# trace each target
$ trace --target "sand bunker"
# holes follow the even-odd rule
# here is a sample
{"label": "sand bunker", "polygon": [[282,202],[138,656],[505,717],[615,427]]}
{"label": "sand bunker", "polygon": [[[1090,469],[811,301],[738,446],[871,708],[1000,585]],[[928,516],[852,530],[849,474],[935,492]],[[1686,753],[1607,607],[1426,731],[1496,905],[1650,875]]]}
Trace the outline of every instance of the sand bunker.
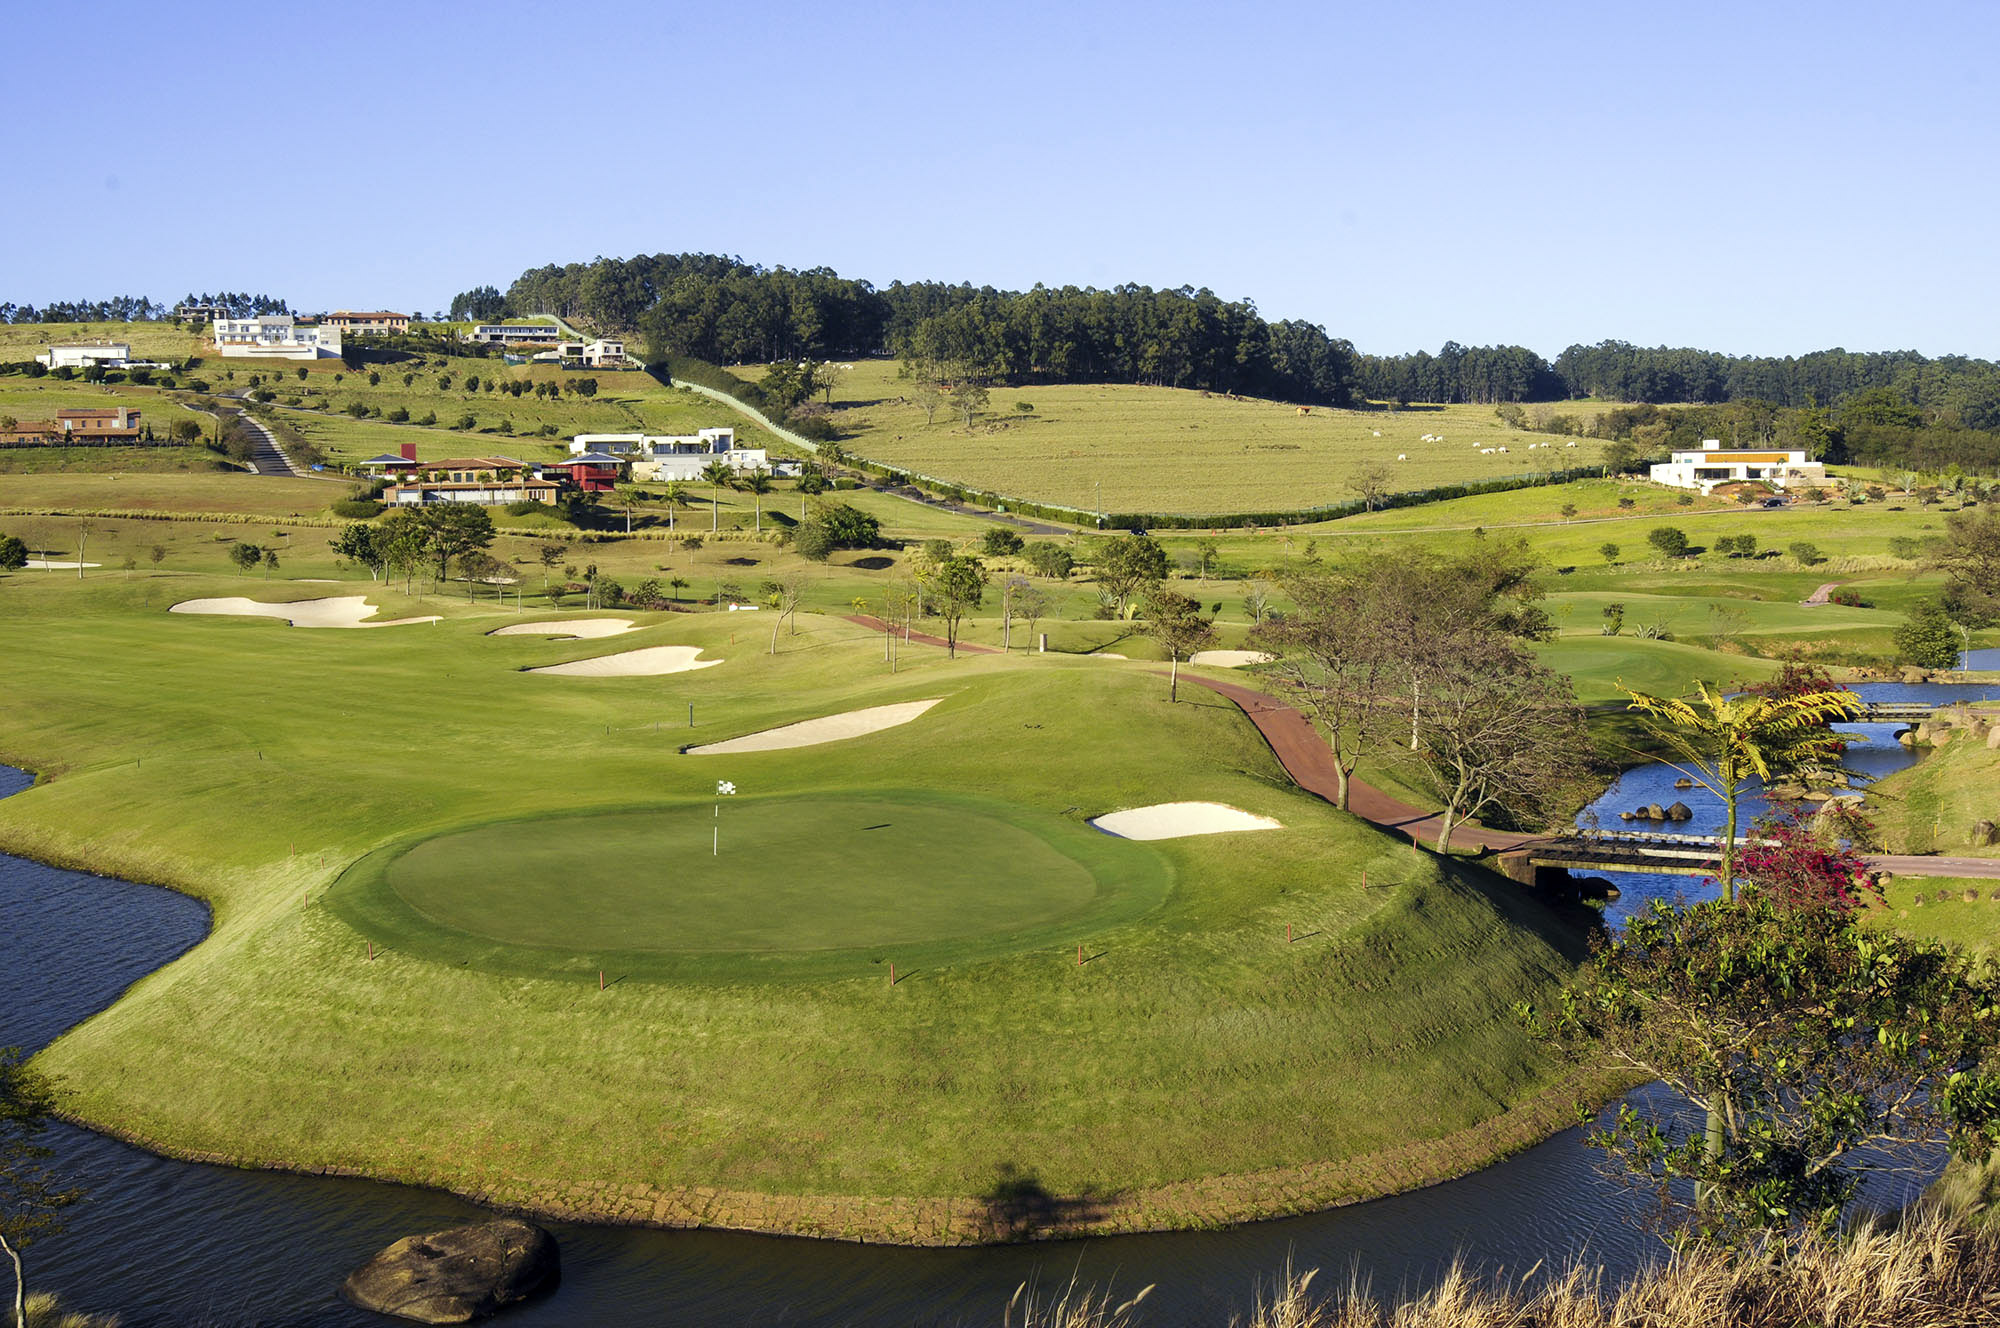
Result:
{"label": "sand bunker", "polygon": [[488,634],[494,636],[527,635],[543,635],[568,639],[591,639],[613,636],[632,630],[635,624],[630,620],[618,618],[563,620],[516,624],[500,628]]}
{"label": "sand bunker", "polygon": [[1099,651],[1090,653],[1084,657],[1089,658],[1125,661],[1130,658],[1125,655],[1116,653]]}
{"label": "sand bunker", "polygon": [[715,743],[687,748],[688,754],[728,754],[797,748],[862,736],[911,722],[943,699],[933,699],[878,706],[805,721]]}
{"label": "sand bunker", "polygon": [[95,562],[83,562],[29,558],[24,565],[25,569],[34,570],[70,570],[100,568],[103,564]]}
{"label": "sand bunker", "polygon": [[1205,650],[1196,652],[1191,656],[1189,662],[1196,665],[1232,668],[1271,662],[1275,657],[1265,652],[1246,650]]}
{"label": "sand bunker", "polygon": [[1114,812],[1094,819],[1089,823],[1098,829],[1119,837],[1140,840],[1156,840],[1239,831],[1281,829],[1283,824],[1273,819],[1256,815],[1228,805],[1208,802],[1174,802]]}
{"label": "sand bunker", "polygon": [[378,610],[362,596],[357,595],[282,603],[267,603],[240,597],[189,600],[172,605],[169,612],[177,613],[264,617],[285,620],[295,627],[316,628],[374,628],[440,621],[437,615],[368,622]]}
{"label": "sand bunker", "polygon": [[701,647],[683,646],[653,646],[604,656],[526,670],[530,673],[593,677],[623,677],[664,675],[709,667],[724,662],[718,659],[700,660]]}

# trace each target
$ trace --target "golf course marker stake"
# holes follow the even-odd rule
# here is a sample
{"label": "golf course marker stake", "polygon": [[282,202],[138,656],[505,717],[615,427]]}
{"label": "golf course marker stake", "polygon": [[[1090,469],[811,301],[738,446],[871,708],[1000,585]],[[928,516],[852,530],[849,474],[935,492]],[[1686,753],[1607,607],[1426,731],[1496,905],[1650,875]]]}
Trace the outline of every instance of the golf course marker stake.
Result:
{"label": "golf course marker stake", "polygon": [[372,962],[374,955],[372,940],[368,941],[368,960]]}
{"label": "golf course marker stake", "polygon": [[600,990],[601,992],[605,990],[605,974],[603,970],[600,970],[599,976],[600,982]]}
{"label": "golf course marker stake", "polygon": [[1078,967],[1082,967],[1084,963],[1083,948],[1080,943],[1077,947],[1077,963]]}
{"label": "golf course marker stake", "polygon": [[1368,878],[1366,869],[1363,869],[1361,876],[1361,884],[1364,889],[1368,888]]}
{"label": "golf course marker stake", "polygon": [[889,965],[889,974],[888,981],[891,986],[895,985],[895,967],[892,960]]}
{"label": "golf course marker stake", "polygon": [[1293,940],[1293,931],[1292,924],[1288,923],[1286,927],[1286,935],[1287,943],[1291,944]]}

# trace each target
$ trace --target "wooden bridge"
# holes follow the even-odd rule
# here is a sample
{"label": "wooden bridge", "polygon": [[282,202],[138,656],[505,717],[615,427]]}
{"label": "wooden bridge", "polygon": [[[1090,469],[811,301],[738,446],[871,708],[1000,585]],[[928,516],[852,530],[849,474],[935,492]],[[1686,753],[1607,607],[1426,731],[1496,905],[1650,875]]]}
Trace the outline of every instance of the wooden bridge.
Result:
{"label": "wooden bridge", "polygon": [[1918,723],[1931,719],[1938,711],[1954,707],[1930,703],[1908,702],[1865,702],[1849,714],[1848,722],[1899,722]]}
{"label": "wooden bridge", "polygon": [[[1724,836],[1648,831],[1577,831],[1572,834],[1526,843],[1504,855],[1532,868],[1558,868],[1581,871],[1612,870],[1656,874],[1684,874],[1712,867],[1720,859]],[[1739,835],[1735,843],[1740,847],[1754,841]]]}

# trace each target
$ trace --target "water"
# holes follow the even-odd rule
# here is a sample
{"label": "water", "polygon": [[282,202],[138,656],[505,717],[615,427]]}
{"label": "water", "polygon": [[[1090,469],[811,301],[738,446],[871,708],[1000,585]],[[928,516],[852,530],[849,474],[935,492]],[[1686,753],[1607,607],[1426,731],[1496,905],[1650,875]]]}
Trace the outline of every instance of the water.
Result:
{"label": "water", "polygon": [[[1678,772],[1666,765],[1654,764],[1625,771],[1600,797],[1578,814],[1575,824],[1584,829],[1645,831],[1649,828],[1688,834],[1721,834],[1726,825],[1726,810],[1721,801],[1704,788],[1675,789]],[[1608,871],[1599,873],[1622,893],[1605,908],[1606,924],[1616,927],[1656,898],[1691,899],[1713,896],[1716,888],[1701,877]],[[1835,726],[1852,740],[1843,762],[1872,781],[1909,766],[1915,758],[1894,736],[1908,724],[1860,723]],[[2000,697],[2000,684],[1923,684],[1869,683],[1851,688],[1865,700],[1879,702],[1916,702],[1936,704]],[[1678,799],[1694,814],[1685,823],[1623,822],[1618,814],[1654,803],[1667,807]],[[1739,804],[1739,833],[1748,833],[1752,822],[1770,808],[1755,783]]]}
{"label": "water", "polygon": [[[1144,1323],[1166,1327],[1226,1324],[1285,1263],[1326,1270],[1326,1286],[1358,1267],[1381,1292],[1423,1286],[1460,1253],[1485,1269],[1551,1267],[1582,1255],[1622,1276],[1660,1252],[1638,1221],[1644,1201],[1595,1169],[1596,1156],[1572,1130],[1495,1167],[1442,1186],[1321,1214],[1213,1232],[962,1250],[912,1250],[717,1233],[553,1225],[565,1266],[560,1291],[503,1319],[526,1328],[686,1325],[947,1325],[992,1323],[1022,1281],[1057,1290],[1073,1276],[1130,1293],[1151,1282]],[[90,1192],[65,1231],[29,1251],[30,1284],[62,1290],[78,1307],[119,1312],[128,1328],[196,1324],[336,1328],[388,1322],[339,1302],[334,1290],[347,1271],[396,1237],[484,1217],[483,1211],[443,1194],[370,1182],[249,1172],[169,1161],[77,1128],[50,1129],[64,1173]],[[0,1045],[39,1046],[114,1001],[133,982],[197,944],[208,926],[204,906],[168,891],[0,857]],[[1596,805],[1600,813],[1675,797],[1670,771],[1631,771]],[[1642,895],[1688,879],[1621,874],[1617,917]],[[1883,771],[1909,761],[1886,725],[1862,726]],[[1695,789],[1677,794],[1698,813],[1691,830],[1720,822]],[[1922,1177],[1869,1193],[1880,1204],[1906,1202]],[[27,787],[27,779],[0,766],[0,797]],[[1874,699],[1922,699],[1913,688],[1862,689]]]}

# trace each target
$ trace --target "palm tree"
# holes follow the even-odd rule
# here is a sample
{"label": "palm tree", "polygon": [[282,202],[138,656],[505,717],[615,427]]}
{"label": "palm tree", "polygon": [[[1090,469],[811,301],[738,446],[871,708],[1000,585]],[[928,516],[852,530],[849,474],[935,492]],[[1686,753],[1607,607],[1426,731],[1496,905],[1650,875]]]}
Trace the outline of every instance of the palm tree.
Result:
{"label": "palm tree", "polygon": [[719,529],[719,495],[721,487],[732,480],[733,473],[727,463],[718,458],[706,464],[701,473],[701,478],[712,485],[712,532]]}
{"label": "palm tree", "polygon": [[1696,698],[1659,698],[1627,689],[1628,709],[1640,712],[1645,730],[1683,759],[1666,763],[1719,798],[1727,810],[1719,875],[1728,901],[1736,900],[1735,868],[1739,802],[1743,788],[1753,777],[1767,782],[1788,777],[1836,783],[1847,774],[1837,761],[1843,744],[1828,726],[1860,705],[1859,696],[1843,690],[1819,690],[1772,696],[1749,693],[1732,697],[1698,682]]}
{"label": "palm tree", "polygon": [[666,484],[664,497],[668,506],[670,533],[675,529],[675,511],[680,507],[688,505],[686,482],[676,480]]}
{"label": "palm tree", "polygon": [[742,480],[742,486],[753,494],[757,500],[754,505],[755,515],[755,530],[761,534],[761,497],[771,491],[772,485],[769,473],[761,469],[754,469]]}

